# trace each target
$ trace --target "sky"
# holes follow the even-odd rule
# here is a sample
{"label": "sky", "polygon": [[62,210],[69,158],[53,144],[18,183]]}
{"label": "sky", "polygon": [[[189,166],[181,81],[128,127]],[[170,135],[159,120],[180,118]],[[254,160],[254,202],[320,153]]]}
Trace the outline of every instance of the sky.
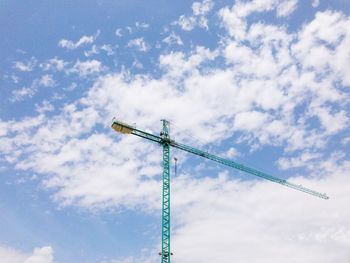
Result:
{"label": "sky", "polygon": [[[292,0],[212,1],[147,1],[75,0],[22,2],[1,0],[0,8],[0,259],[7,263],[148,263],[160,262],[162,148],[158,145],[132,135],[117,134],[110,128],[113,117],[156,135],[161,131],[161,119],[170,120],[170,136],[174,140],[247,165],[283,179],[327,194],[331,199],[324,200],[238,171],[175,149],[171,149],[171,246],[173,263],[250,262],[271,263],[350,262],[350,69],[350,0]],[[177,174],[174,173],[174,157],[177,157]]]}

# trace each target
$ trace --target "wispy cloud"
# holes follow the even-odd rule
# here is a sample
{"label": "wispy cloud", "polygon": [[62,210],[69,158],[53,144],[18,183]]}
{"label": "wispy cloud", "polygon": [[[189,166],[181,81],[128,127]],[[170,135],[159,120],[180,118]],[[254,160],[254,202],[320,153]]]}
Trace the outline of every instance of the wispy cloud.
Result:
{"label": "wispy cloud", "polygon": [[22,101],[27,98],[32,98],[37,92],[40,87],[54,87],[56,83],[54,79],[53,79],[51,75],[45,74],[47,75],[43,75],[40,79],[35,79],[30,86],[31,87],[25,87],[18,89],[13,90],[10,99],[11,102],[15,102]]}
{"label": "wispy cloud", "polygon": [[33,56],[30,60],[24,62],[22,61],[18,61],[14,62],[14,63],[13,67],[19,71],[28,72],[32,71],[35,67],[37,63],[37,58],[36,60]]}
{"label": "wispy cloud", "polygon": [[13,90],[12,93],[12,97],[10,99],[11,102],[15,102],[24,100],[26,98],[31,98],[36,93],[36,89],[35,89],[32,87],[24,87],[22,88]]}
{"label": "wispy cloud", "polygon": [[44,71],[52,70],[53,71],[61,71],[65,70],[65,69],[69,63],[63,60],[56,57],[50,59],[45,62],[41,63],[40,66]]}
{"label": "wispy cloud", "polygon": [[90,50],[84,51],[84,55],[87,57],[88,57],[99,54],[103,51],[109,56],[113,55],[114,53],[113,48],[112,46],[108,44],[105,44],[100,46],[94,45],[92,46]]}
{"label": "wispy cloud", "polygon": [[171,32],[171,34],[167,36],[167,37],[162,40],[165,43],[169,45],[175,45],[173,44],[179,45],[183,45],[182,39],[181,39],[179,35],[178,35],[173,32]]}
{"label": "wispy cloud", "polygon": [[316,8],[317,7],[319,6],[320,2],[320,0],[312,0],[312,6]]}
{"label": "wispy cloud", "polygon": [[92,60],[82,61],[78,60],[74,65],[68,72],[71,73],[78,73],[81,77],[85,77],[89,75],[92,75],[100,72],[103,70],[103,66],[101,62],[97,60]]}
{"label": "wispy cloud", "polygon": [[208,20],[206,16],[212,9],[214,5],[214,2],[210,0],[205,0],[202,2],[194,2],[192,5],[192,14],[191,16],[181,15],[178,20],[173,23],[175,25],[179,25],[182,29],[186,31],[190,31],[194,29],[197,26],[203,28],[208,29]]}
{"label": "wispy cloud", "polygon": [[123,29],[119,28],[117,30],[116,28],[115,35],[118,37],[122,37],[123,33],[122,35],[122,30]]}
{"label": "wispy cloud", "polygon": [[130,47],[136,48],[138,50],[142,52],[146,52],[150,50],[151,47],[150,46],[144,39],[145,38],[137,38],[129,41],[127,46]]}
{"label": "wispy cloud", "polygon": [[63,48],[70,50],[76,49],[84,45],[91,44],[94,42],[99,35],[101,31],[97,31],[97,33],[93,35],[89,36],[85,35],[81,37],[78,41],[74,42],[70,40],[64,39],[62,39],[60,40],[58,45]]}
{"label": "wispy cloud", "polygon": [[138,20],[135,24],[136,28],[141,29],[146,29],[150,27],[150,25],[144,22],[140,22]]}

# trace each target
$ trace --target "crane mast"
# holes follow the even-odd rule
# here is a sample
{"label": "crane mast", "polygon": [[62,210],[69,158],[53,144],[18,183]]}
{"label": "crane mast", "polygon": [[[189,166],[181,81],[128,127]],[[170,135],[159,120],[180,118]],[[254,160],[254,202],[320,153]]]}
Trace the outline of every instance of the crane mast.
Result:
{"label": "crane mast", "polygon": [[162,189],[162,252],[161,250],[162,263],[170,263],[170,203],[170,149],[169,122],[165,120],[162,120],[163,125],[163,129],[160,136],[162,140],[161,145],[162,143],[163,149],[163,168]]}
{"label": "crane mast", "polygon": [[247,166],[215,155],[175,141],[170,138],[170,129],[169,122],[163,118],[162,123],[162,130],[159,136],[150,133],[136,128],[136,127],[130,125],[114,119],[111,127],[117,132],[124,134],[132,134],[159,144],[163,147],[163,165],[162,188],[162,242],[161,251],[159,254],[161,257],[161,263],[170,263],[170,259],[172,254],[170,248],[170,147],[174,147],[179,149],[202,157],[233,168],[246,173],[263,178],[268,180],[305,193],[324,199],[330,199],[327,195],[313,190],[300,185],[295,184]]}

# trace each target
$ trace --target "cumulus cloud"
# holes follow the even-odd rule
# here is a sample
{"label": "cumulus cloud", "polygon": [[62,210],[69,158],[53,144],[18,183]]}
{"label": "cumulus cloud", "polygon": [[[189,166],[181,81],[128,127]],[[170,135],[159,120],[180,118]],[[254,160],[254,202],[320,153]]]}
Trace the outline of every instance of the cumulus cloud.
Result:
{"label": "cumulus cloud", "polygon": [[[349,258],[349,219],[347,194],[349,190],[348,174],[350,167],[341,152],[335,152],[328,161],[325,153],[328,142],[348,128],[348,92],[338,84],[348,85],[346,70],[349,66],[348,17],[339,12],[332,11],[320,12],[300,30],[291,33],[286,27],[261,22],[247,23],[247,17],[255,12],[274,11],[280,16],[289,16],[297,6],[297,1],[237,1],[232,8],[224,8],[218,14],[227,33],[215,50],[198,46],[188,52],[163,53],[159,58],[160,75],[156,78],[145,74],[132,75],[126,72],[112,73],[99,77],[82,98],[65,106],[49,119],[42,110],[34,117],[23,119],[20,126],[13,121],[0,122],[1,146],[2,155],[17,169],[34,171],[46,175],[42,182],[43,187],[54,190],[54,200],[61,205],[75,205],[89,209],[122,208],[152,211],[159,208],[160,198],[161,148],[134,137],[114,134],[109,127],[111,118],[117,116],[146,130],[159,131],[161,118],[169,119],[183,130],[171,128],[173,139],[191,144],[187,134],[205,139],[210,145],[243,143],[249,147],[279,146],[284,155],[277,163],[281,169],[302,168],[316,168],[310,176],[296,176],[289,178],[292,182],[328,192],[332,200],[324,201],[267,182],[233,180],[237,172],[231,171],[204,178],[194,178],[183,174],[174,180],[174,262],[224,262],[243,261],[271,260],[271,254],[279,262],[334,262]],[[96,60],[75,63],[72,72],[85,76],[102,72],[102,64]],[[193,17],[202,16],[211,10],[204,5],[193,4]],[[129,45],[146,52],[147,46],[142,38],[130,40]],[[224,154],[230,158],[236,155],[236,148],[231,148]],[[115,262],[144,262],[132,257]],[[219,67],[213,66],[218,59],[221,63]]]}
{"label": "cumulus cloud", "polygon": [[[283,187],[266,182],[256,181],[243,181],[231,179],[235,172],[223,172],[216,177],[198,178],[183,174],[173,180],[172,200],[172,221],[173,225],[172,242],[173,261],[190,263],[200,261],[204,263],[216,261],[226,263],[233,262],[259,261],[266,262],[300,262],[304,263],[313,262],[331,263],[335,261],[343,261],[350,257],[350,232],[348,203],[349,179],[350,163],[346,161],[338,163],[332,161],[326,165],[321,163],[312,173],[317,174],[320,170],[325,177],[303,178],[293,179],[320,189],[328,189],[331,198],[327,201],[293,191]],[[143,255],[141,258],[130,257],[118,260],[115,262],[148,262]],[[150,257],[154,257],[155,252],[151,250],[147,252]]]}
{"label": "cumulus cloud", "polygon": [[[348,182],[349,162],[343,162],[341,165],[333,163],[333,171],[328,173],[328,177],[321,180],[317,179],[304,179],[300,182],[322,189],[328,189],[331,199],[326,201],[296,193],[285,188],[263,182],[242,182],[228,179],[227,175],[223,175],[216,178],[197,180],[180,179],[173,183],[174,189],[173,200],[173,222],[178,224],[174,229],[172,244],[175,262],[195,262],[199,260],[203,262],[249,262],[312,262],[316,261],[328,263],[336,261],[343,261],[349,257],[350,235],[348,219],[350,215],[348,209],[344,209],[347,205]],[[186,206],[184,202],[191,204]]]}
{"label": "cumulus cloud", "polygon": [[[316,71],[321,79],[325,79],[330,69],[333,74],[334,72],[335,77],[339,78],[344,86],[350,85],[350,78],[345,69],[348,64],[350,56],[350,51],[348,47],[350,44],[350,19],[340,12],[330,11],[316,13],[315,19],[308,24],[305,25],[298,35],[298,43],[292,46],[293,54],[302,62],[301,66],[305,69],[312,69]],[[332,88],[329,89],[333,92]]]}
{"label": "cumulus cloud", "polygon": [[32,254],[27,254],[17,250],[7,247],[0,247],[0,256],[2,261],[8,263],[52,263],[54,262],[53,255],[53,249],[49,246],[45,247],[39,248],[35,248]]}
{"label": "cumulus cloud", "polygon": [[258,13],[270,11],[275,11],[278,17],[284,17],[288,16],[294,12],[297,8],[298,0],[272,0],[266,1],[255,0],[251,1],[237,1],[231,8],[227,7],[223,8],[219,11],[219,15],[221,18],[223,26],[227,29],[228,33],[236,39],[240,40],[244,38],[247,30],[247,18],[254,13]]}
{"label": "cumulus cloud", "polygon": [[304,167],[306,163],[307,165],[308,163],[308,167],[313,168],[315,167],[311,166],[311,161],[316,160],[320,161],[322,154],[313,152],[306,151],[299,156],[290,158],[284,158],[286,157],[281,158],[278,160],[278,164],[282,170],[283,169],[286,170],[292,168]]}
{"label": "cumulus cloud", "polygon": [[[159,131],[159,119],[168,118],[192,136],[203,138],[209,143],[217,143],[227,140],[237,144],[244,143],[255,149],[268,145],[282,147],[285,153],[322,151],[327,145],[328,141],[348,127],[348,113],[335,105],[344,105],[348,102],[346,93],[335,85],[344,76],[338,71],[328,71],[323,80],[316,76],[323,69],[317,67],[312,71],[301,66],[308,55],[301,52],[300,43],[313,41],[314,35],[327,36],[324,32],[337,29],[340,35],[347,36],[347,18],[337,12],[324,12],[296,33],[289,33],[285,27],[259,23],[253,24],[243,30],[240,38],[250,45],[242,43],[227,27],[230,37],[226,38],[217,49],[211,50],[204,47],[197,47],[190,52],[174,52],[162,54],[159,58],[159,66],[163,74],[158,78],[140,74],[135,76],[123,72],[101,76],[80,100],[66,106],[55,118],[45,119],[43,115],[39,115],[40,123],[21,132],[13,129],[3,141],[4,154],[10,160],[18,160],[14,146],[23,145],[22,154],[31,156],[15,163],[18,169],[32,169],[37,172],[51,174],[45,181],[45,187],[57,189],[56,202],[94,208],[110,206],[144,207],[153,208],[159,197],[157,193],[159,182],[154,176],[159,173],[159,149],[146,143],[135,143],[135,138],[122,137],[112,134],[90,134],[94,127],[108,127],[107,121],[116,115],[147,130]],[[78,61],[73,69],[82,76],[102,72],[102,64],[98,61],[92,60],[84,62]],[[290,160],[280,161],[282,168],[302,167],[311,158],[290,159]],[[331,39],[336,45],[333,54],[347,52],[342,41],[347,41],[345,37],[338,41]],[[183,133],[173,129],[173,135],[177,140],[190,142]],[[225,68],[206,67],[218,59],[224,59]],[[148,160],[145,164],[139,164],[138,158],[153,154],[155,159]],[[96,182],[92,175],[103,170],[103,180]],[[101,191],[97,189],[115,189],[119,185],[124,186],[120,193],[111,190]],[[320,18],[327,18],[333,22],[325,25]],[[120,170],[120,176],[114,176],[115,170]],[[36,118],[26,123],[38,123]],[[119,156],[119,161],[107,156]],[[89,150],[97,153],[93,155],[86,154]],[[112,149],[107,146],[115,143],[116,147]],[[317,122],[308,123],[313,118],[317,118]],[[303,31],[317,32],[309,35]],[[326,45],[323,41],[316,45]],[[224,23],[228,22],[222,17]]]}

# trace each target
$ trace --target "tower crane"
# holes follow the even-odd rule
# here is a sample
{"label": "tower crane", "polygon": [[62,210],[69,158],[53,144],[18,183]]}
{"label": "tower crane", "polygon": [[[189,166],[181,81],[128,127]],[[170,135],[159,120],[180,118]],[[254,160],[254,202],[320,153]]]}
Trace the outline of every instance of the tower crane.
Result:
{"label": "tower crane", "polygon": [[216,162],[233,168],[246,173],[263,178],[268,180],[317,197],[325,199],[330,199],[327,195],[287,181],[247,166],[215,155],[175,141],[170,136],[169,121],[162,119],[162,130],[159,136],[150,133],[136,128],[136,127],[114,119],[112,123],[112,128],[117,132],[124,134],[132,134],[145,139],[155,142],[163,147],[163,165],[162,188],[162,238],[161,251],[159,254],[161,257],[161,263],[170,263],[170,259],[172,254],[170,248],[170,146]]}

